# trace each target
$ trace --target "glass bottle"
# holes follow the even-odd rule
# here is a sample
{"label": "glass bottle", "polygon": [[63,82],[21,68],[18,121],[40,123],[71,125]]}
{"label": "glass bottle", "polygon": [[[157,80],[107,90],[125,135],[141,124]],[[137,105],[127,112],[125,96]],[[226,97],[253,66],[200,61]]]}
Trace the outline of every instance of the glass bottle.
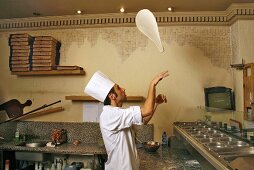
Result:
{"label": "glass bottle", "polygon": [[162,135],[162,145],[167,145],[167,140],[168,140],[166,132],[164,131]]}

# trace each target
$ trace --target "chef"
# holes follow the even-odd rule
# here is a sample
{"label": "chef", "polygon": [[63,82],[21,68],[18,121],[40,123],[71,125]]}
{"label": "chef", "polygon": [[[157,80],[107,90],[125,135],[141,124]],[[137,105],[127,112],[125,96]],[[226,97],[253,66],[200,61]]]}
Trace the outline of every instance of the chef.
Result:
{"label": "chef", "polygon": [[108,157],[105,167],[106,170],[139,170],[139,161],[136,148],[135,141],[134,137],[132,135],[131,126],[134,124],[140,125],[143,124],[147,124],[152,117],[156,109],[157,105],[163,103],[167,101],[165,96],[160,94],[156,98],[156,86],[161,80],[169,75],[167,71],[161,73],[154,77],[149,86],[148,94],[146,99],[142,107],[138,106],[134,106],[127,108],[122,108],[123,101],[126,101],[126,96],[125,89],[121,87],[108,78],[106,75],[99,71],[96,71],[92,77],[85,88],[85,93],[100,101],[104,103],[103,111],[100,116],[100,128],[107,153]]}

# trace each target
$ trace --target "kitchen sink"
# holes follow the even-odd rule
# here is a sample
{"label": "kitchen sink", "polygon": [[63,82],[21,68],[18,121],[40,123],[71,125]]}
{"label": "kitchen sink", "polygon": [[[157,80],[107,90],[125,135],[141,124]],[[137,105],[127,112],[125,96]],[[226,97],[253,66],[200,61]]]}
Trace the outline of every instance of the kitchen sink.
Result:
{"label": "kitchen sink", "polygon": [[[33,161],[40,162],[48,160],[51,158],[51,154],[46,153],[34,152],[18,151],[16,151],[15,154],[16,159],[19,160]],[[39,147],[45,147],[47,142],[45,141],[33,141],[29,142],[23,142],[18,145],[19,146],[30,147],[34,148]]]}
{"label": "kitchen sink", "polygon": [[28,142],[30,143],[25,143],[25,146],[28,147],[45,147],[46,146],[46,142]]}
{"label": "kitchen sink", "polygon": [[43,141],[39,141],[41,142],[23,142],[19,144],[18,145],[18,146],[31,147],[35,148],[36,147],[45,147],[47,142]]}

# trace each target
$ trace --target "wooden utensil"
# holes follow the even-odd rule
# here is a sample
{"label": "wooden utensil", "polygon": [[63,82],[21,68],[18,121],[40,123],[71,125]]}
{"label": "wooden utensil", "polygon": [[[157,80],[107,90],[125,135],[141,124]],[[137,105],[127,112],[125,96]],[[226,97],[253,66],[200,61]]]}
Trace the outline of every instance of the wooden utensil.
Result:
{"label": "wooden utensil", "polygon": [[21,104],[17,99],[13,99],[11,100],[10,100],[0,105],[0,111],[3,110],[5,110],[9,118],[12,118],[23,114],[23,111],[24,107],[33,105],[31,100],[27,100],[24,104]]}
{"label": "wooden utensil", "polygon": [[[45,108],[58,103],[62,101],[60,100],[58,101],[57,101],[47,105],[48,104],[45,104],[42,106],[38,108],[24,114],[20,115],[17,116],[3,122],[0,122],[0,124],[15,120],[20,119],[20,118],[28,115],[34,113],[34,112]],[[62,110],[62,108],[55,108],[58,110]],[[49,108],[50,112],[52,109],[50,110]]]}

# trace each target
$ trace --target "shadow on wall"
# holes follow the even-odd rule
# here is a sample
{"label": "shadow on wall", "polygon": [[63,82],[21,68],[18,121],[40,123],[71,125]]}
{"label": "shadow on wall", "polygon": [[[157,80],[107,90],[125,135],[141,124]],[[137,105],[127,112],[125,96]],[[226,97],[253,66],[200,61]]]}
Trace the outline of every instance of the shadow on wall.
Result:
{"label": "shadow on wall", "polygon": [[[2,122],[8,119],[8,117],[6,111],[2,110],[0,112],[0,122]],[[1,88],[0,90],[0,105],[3,103],[5,103],[4,98],[5,95],[3,93]]]}
{"label": "shadow on wall", "polygon": [[3,122],[7,120],[8,119],[9,119],[5,111],[0,111],[0,122]]}

